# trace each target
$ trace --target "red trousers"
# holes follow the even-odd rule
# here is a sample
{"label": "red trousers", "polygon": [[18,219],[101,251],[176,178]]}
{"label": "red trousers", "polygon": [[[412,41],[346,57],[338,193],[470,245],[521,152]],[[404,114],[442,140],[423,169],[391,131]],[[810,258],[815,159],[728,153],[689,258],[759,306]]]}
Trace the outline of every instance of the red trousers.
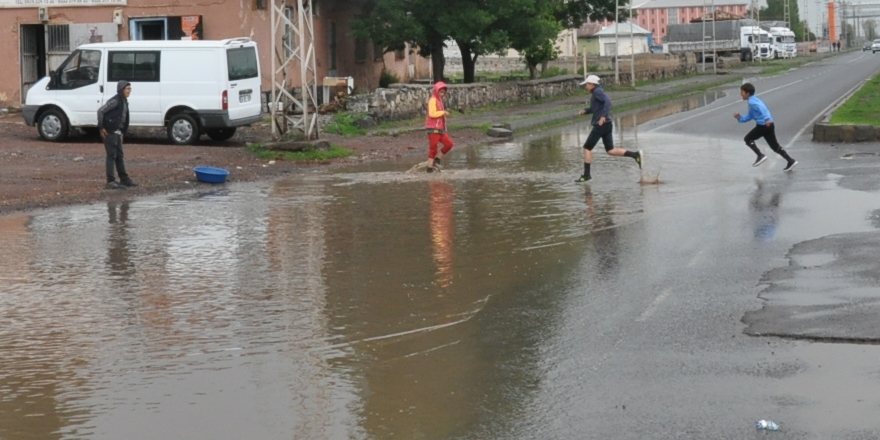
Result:
{"label": "red trousers", "polygon": [[437,154],[437,149],[438,143],[444,144],[440,152],[445,155],[453,148],[454,144],[452,140],[447,133],[428,133],[429,143],[429,153],[428,157],[431,159],[435,158]]}

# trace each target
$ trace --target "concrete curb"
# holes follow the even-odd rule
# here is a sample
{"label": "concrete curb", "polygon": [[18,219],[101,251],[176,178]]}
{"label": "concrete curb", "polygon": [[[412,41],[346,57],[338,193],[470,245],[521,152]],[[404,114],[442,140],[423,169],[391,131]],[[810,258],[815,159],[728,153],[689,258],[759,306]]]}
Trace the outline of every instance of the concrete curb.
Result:
{"label": "concrete curb", "polygon": [[820,121],[814,124],[812,142],[828,143],[843,142],[847,143],[864,142],[871,142],[880,140],[880,127],[869,125],[841,124],[830,124],[830,120],[833,113],[853,96],[868,81],[863,81],[856,86],[838,100],[827,112]]}

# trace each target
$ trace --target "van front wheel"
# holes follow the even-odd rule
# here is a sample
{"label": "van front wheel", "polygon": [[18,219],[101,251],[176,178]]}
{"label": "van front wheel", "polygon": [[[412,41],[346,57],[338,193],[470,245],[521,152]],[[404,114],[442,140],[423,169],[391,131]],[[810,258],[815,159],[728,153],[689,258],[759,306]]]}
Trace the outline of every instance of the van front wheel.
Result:
{"label": "van front wheel", "polygon": [[198,126],[195,120],[187,114],[183,113],[179,113],[171,117],[167,126],[167,134],[172,143],[182,145],[194,144],[198,139],[200,134]]}
{"label": "van front wheel", "polygon": [[67,138],[69,130],[69,123],[66,117],[62,111],[55,109],[51,109],[46,111],[39,117],[37,125],[40,136],[45,140],[59,142]]}
{"label": "van front wheel", "polygon": [[207,129],[206,133],[212,140],[219,141],[225,141],[229,139],[234,135],[236,131],[236,127],[227,127],[229,128]]}

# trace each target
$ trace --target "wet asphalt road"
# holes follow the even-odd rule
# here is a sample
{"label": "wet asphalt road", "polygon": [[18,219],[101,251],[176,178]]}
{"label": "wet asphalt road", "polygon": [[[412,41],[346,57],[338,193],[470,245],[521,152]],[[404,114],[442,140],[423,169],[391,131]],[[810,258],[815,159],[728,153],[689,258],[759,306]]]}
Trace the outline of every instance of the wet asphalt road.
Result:
{"label": "wet asphalt road", "polygon": [[0,219],[0,245],[12,257],[2,261],[0,399],[0,439],[88,438],[93,439],[338,439],[738,439],[758,437],[754,421],[771,418],[783,427],[771,436],[782,439],[874,439],[880,437],[880,371],[876,324],[880,190],[877,145],[820,145],[809,142],[809,124],[841,94],[880,69],[880,59],[854,52],[772,77],[751,79],[777,119],[779,139],[800,162],[794,173],[782,173],[783,162],[774,156],[758,169],[741,139],[751,126],[733,121],[732,113],[746,109],[734,87],[636,116],[637,126],[618,120],[618,144],[647,151],[647,168],[640,173],[633,160],[596,155],[591,184],[575,184],[586,127],[577,124],[517,137],[512,143],[456,151],[446,159],[447,172],[432,175],[403,173],[412,163],[389,163],[310,173],[275,182],[204,189],[200,192],[38,212]]}

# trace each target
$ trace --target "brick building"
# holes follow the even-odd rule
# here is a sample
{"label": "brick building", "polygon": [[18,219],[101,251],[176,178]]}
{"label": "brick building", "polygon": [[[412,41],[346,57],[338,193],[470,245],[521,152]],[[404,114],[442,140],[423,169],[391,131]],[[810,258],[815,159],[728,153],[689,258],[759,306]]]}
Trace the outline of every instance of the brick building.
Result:
{"label": "brick building", "polygon": [[[633,8],[637,16],[636,21],[637,25],[652,32],[655,44],[661,44],[667,36],[667,24],[687,23],[694,19],[700,18],[706,13],[711,11],[705,7],[706,3],[704,0],[654,0],[638,4],[634,3]],[[748,0],[713,0],[715,10],[743,16],[747,14],[747,10],[750,3]]]}
{"label": "brick building", "polygon": [[[271,90],[271,0],[216,1],[206,0],[0,0],[0,32],[10,37],[0,40],[0,57],[9,61],[0,72],[0,106],[20,107],[30,85],[56,67],[78,46],[87,42],[132,40],[207,39],[215,40],[237,37],[250,37],[259,45],[263,92]],[[324,77],[353,77],[356,91],[371,91],[378,87],[383,68],[396,74],[401,81],[430,78],[430,61],[406,50],[384,54],[369,42],[351,37],[350,20],[362,13],[360,2],[345,0],[313,0],[314,42],[317,75],[319,86]],[[287,73],[293,88],[301,85],[299,65],[290,65]],[[282,40],[294,41],[292,28],[280,33],[276,42],[280,48]],[[273,0],[286,1],[285,14],[295,18],[296,0]]]}

